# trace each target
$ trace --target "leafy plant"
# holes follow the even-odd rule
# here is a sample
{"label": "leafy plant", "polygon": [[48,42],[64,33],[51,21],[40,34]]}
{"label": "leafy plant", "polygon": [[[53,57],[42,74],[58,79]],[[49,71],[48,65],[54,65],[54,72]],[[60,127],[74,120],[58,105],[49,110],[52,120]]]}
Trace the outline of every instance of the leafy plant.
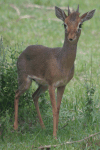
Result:
{"label": "leafy plant", "polygon": [[[0,53],[2,54],[0,59],[1,64],[0,69],[1,70],[0,73],[0,113],[4,113],[7,110],[9,110],[9,112],[11,115],[14,111],[14,103],[15,91],[16,91],[18,87],[17,76],[17,69],[16,64],[18,53],[16,50],[16,48],[12,50],[12,49],[8,47],[4,48],[3,45],[2,41],[0,44]],[[30,100],[31,96],[30,91],[29,94],[25,94],[22,96],[21,97],[21,101],[20,99],[19,105],[20,107],[24,107],[26,103]],[[9,64],[8,62],[7,60],[9,60]],[[26,102],[25,100],[26,98]]]}
{"label": "leafy plant", "polygon": [[86,90],[86,98],[85,111],[85,115],[88,121],[92,120],[93,116],[92,117],[94,109],[94,105],[93,96],[95,92],[95,88],[92,86],[93,87],[88,87],[87,85]]}

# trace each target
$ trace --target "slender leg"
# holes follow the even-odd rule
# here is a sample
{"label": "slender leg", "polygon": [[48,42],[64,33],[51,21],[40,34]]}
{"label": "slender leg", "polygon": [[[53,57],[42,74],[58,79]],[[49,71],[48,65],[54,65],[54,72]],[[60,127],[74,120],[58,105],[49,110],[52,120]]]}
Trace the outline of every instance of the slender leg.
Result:
{"label": "slender leg", "polygon": [[56,126],[57,124],[56,128],[58,129],[59,116],[59,112],[62,98],[64,92],[65,86],[61,86],[63,87],[58,87],[57,90],[57,119]]}
{"label": "slender leg", "polygon": [[45,128],[41,115],[39,108],[38,102],[39,94],[40,96],[41,92],[45,92],[46,89],[47,91],[47,86],[39,86],[39,88],[35,91],[33,95],[32,94],[33,99],[37,112],[40,124],[42,128]]}
{"label": "slender leg", "polygon": [[15,96],[14,105],[15,111],[15,115],[14,128],[16,131],[18,128],[18,106],[20,95],[26,91],[30,86],[32,81],[28,79],[27,79],[25,83],[20,85],[18,90],[16,91]]}
{"label": "slender leg", "polygon": [[49,85],[49,93],[52,106],[53,116],[53,135],[56,139],[56,122],[57,110],[55,96],[55,88],[51,85]]}

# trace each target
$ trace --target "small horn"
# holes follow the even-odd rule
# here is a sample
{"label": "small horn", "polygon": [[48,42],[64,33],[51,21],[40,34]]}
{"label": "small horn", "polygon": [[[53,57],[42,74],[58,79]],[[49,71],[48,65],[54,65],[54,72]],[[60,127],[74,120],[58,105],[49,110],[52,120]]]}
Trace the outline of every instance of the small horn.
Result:
{"label": "small horn", "polygon": [[77,12],[79,12],[79,4],[78,7],[76,11]]}
{"label": "small horn", "polygon": [[70,13],[69,4],[68,6],[68,16],[69,16],[71,12]]}

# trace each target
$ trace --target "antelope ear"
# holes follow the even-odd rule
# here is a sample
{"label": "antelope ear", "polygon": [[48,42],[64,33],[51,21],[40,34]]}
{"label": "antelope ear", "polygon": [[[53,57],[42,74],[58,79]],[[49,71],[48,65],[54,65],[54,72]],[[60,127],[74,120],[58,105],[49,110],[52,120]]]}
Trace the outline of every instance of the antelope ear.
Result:
{"label": "antelope ear", "polygon": [[63,21],[65,21],[65,18],[67,18],[67,16],[63,10],[62,10],[56,6],[55,7],[55,13],[57,17]]}
{"label": "antelope ear", "polygon": [[91,11],[84,14],[80,17],[82,21],[83,22],[88,20],[92,18],[95,12],[95,9]]}

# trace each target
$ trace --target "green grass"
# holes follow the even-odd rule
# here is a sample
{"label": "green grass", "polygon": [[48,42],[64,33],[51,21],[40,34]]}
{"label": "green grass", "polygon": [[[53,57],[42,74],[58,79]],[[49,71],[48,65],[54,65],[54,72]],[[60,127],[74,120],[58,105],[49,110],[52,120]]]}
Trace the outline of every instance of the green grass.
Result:
{"label": "green grass", "polygon": [[[28,3],[54,7],[55,6],[69,6],[76,9],[78,4],[80,5],[80,13],[82,14],[93,9],[96,9],[95,15],[91,20],[84,23],[82,31],[81,36],[78,43],[77,55],[75,63],[75,72],[74,77],[66,87],[63,97],[61,106],[59,124],[59,129],[57,133],[58,139],[56,140],[52,137],[53,125],[52,110],[49,98],[48,92],[39,99],[41,112],[46,128],[45,130],[42,130],[38,122],[38,121],[34,105],[31,98],[28,105],[21,110],[19,106],[19,128],[18,132],[13,130],[14,114],[9,115],[9,111],[6,111],[6,116],[1,116],[0,122],[1,120],[0,126],[2,123],[2,131],[4,128],[4,131],[0,132],[1,136],[0,143],[0,149],[5,150],[19,150],[23,149],[28,150],[32,149],[33,146],[38,147],[42,145],[53,145],[63,143],[67,141],[74,141],[82,139],[88,136],[93,133],[100,132],[100,49],[100,5],[99,0],[94,1],[94,0],[89,1],[85,0],[83,1],[75,0],[77,1],[55,0],[41,0],[43,1],[37,0],[20,0],[15,1],[11,0],[0,0],[0,15],[1,13],[0,22],[0,34],[3,38],[3,44],[5,48],[6,52],[7,62],[12,62],[8,55],[12,54],[9,50],[10,46],[12,51],[17,51],[16,58],[28,45],[35,44],[41,44],[50,47],[61,47],[63,43],[64,37],[64,31],[61,20],[60,22],[52,20],[56,18],[54,10],[39,9],[33,8],[27,8],[25,7]],[[79,150],[83,149],[86,150],[91,149],[100,150],[100,136],[96,136],[95,138],[91,138],[81,143],[77,143],[66,145],[56,147],[55,149],[68,150]],[[86,109],[87,97],[86,93],[87,89],[86,86],[91,87],[92,83],[95,90],[94,94],[92,97],[93,102],[89,106],[93,108],[93,112],[89,112],[92,117],[92,119],[86,117]],[[9,4],[15,4],[19,9],[22,16],[26,15],[30,15],[35,18],[22,19],[18,21],[19,17],[15,10]],[[34,82],[32,87],[33,92],[37,86]],[[61,128],[68,123],[66,127],[61,129]],[[4,124],[2,122],[6,123]]]}

